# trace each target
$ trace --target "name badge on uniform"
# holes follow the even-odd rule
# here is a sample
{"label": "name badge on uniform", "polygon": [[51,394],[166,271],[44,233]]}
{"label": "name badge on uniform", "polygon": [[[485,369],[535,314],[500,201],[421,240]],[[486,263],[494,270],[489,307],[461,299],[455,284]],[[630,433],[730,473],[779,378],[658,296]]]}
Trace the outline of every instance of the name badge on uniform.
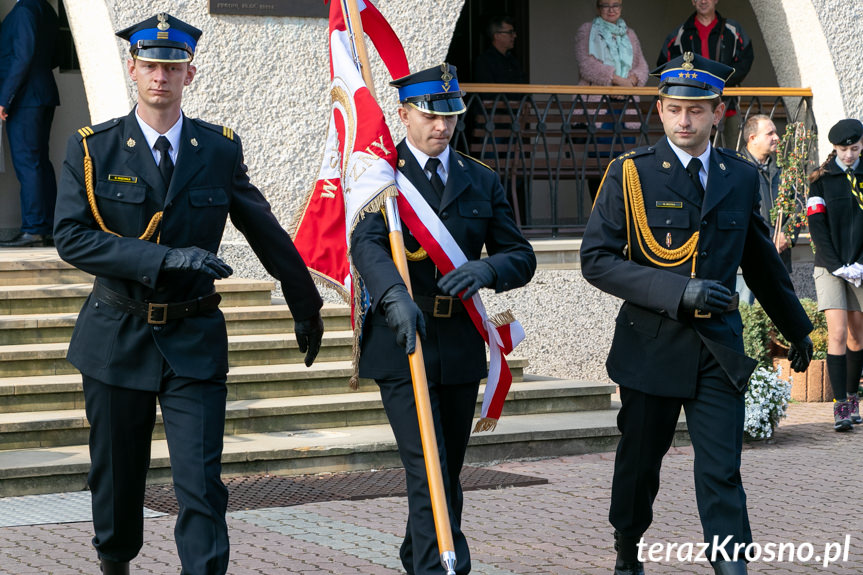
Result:
{"label": "name badge on uniform", "polygon": [[675,208],[679,209],[683,208],[683,203],[678,201],[656,201],[654,205],[658,208]]}
{"label": "name badge on uniform", "polygon": [[133,176],[118,175],[110,174],[109,173],[108,178],[108,182],[132,183],[137,183],[137,177]]}

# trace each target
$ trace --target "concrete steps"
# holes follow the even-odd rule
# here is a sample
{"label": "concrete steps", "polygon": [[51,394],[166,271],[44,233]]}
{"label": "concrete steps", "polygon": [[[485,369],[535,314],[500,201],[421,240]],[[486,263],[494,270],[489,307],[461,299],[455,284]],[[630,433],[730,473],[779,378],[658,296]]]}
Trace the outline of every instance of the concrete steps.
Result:
{"label": "concrete steps", "polygon": [[[352,337],[349,308],[343,305],[326,305],[322,312],[327,330],[319,356],[312,368],[305,368],[293,334],[293,321],[285,302],[272,299],[273,281],[230,279],[217,282],[229,337],[228,402],[226,412],[226,441],[223,462],[226,474],[277,473],[313,473],[399,466],[396,447],[374,382],[361,380],[358,391],[350,391]],[[0,496],[84,489],[89,463],[86,444],[89,427],[85,416],[81,376],[64,358],[79,309],[92,288],[92,278],[61,262],[53,250],[0,250]],[[515,380],[496,432],[478,434],[472,439],[467,458],[474,462],[512,457],[554,455],[609,450],[616,444],[615,410],[610,398],[615,386],[522,375],[527,362],[515,356],[509,362]],[[161,419],[158,415],[153,444],[152,482],[169,481],[170,471]]]}
{"label": "concrete steps", "polygon": [[[274,474],[291,475],[362,470],[400,466],[396,445],[389,425],[383,424],[231,435],[226,436],[222,460],[224,475]],[[467,462],[474,463],[525,457],[560,456],[613,450],[617,441],[616,408],[578,412],[504,415],[495,431],[474,434],[467,455]],[[85,488],[89,462],[86,445],[64,447],[0,451],[0,496],[18,495],[79,490]],[[164,483],[171,481],[166,441],[154,439],[149,482]]]}
{"label": "concrete steps", "polygon": [[[226,435],[333,428],[387,423],[387,419],[377,390],[336,394],[232,400],[228,401],[226,409]],[[83,406],[70,409],[0,413],[0,450],[42,448],[86,444],[89,428]],[[610,406],[609,393],[613,392],[613,386],[601,385],[572,381],[541,380],[514,383],[506,405],[506,415],[570,412],[597,409],[606,409]],[[161,416],[157,415],[154,439],[164,438]],[[478,416],[482,403],[481,395],[476,410]]]}

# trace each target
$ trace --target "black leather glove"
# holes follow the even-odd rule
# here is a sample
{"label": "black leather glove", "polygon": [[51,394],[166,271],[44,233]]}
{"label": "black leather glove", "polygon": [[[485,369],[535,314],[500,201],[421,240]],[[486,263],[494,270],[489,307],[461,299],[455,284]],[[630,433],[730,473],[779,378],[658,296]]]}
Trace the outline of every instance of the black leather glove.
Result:
{"label": "black leather glove", "polygon": [[718,281],[700,278],[690,278],[686,286],[680,302],[680,309],[689,313],[698,310],[705,312],[717,313],[725,310],[732,300],[733,296],[732,292]]}
{"label": "black leather glove", "polygon": [[807,334],[803,339],[790,343],[789,351],[787,356],[792,369],[797,372],[806,372],[813,355],[813,343]]}
{"label": "black leather glove", "polygon": [[389,328],[395,333],[398,345],[405,348],[407,356],[415,352],[416,345],[416,333],[418,332],[423,339],[426,335],[424,318],[421,311],[409,295],[405,286],[401,284],[396,284],[389,288],[382,297],[381,302]]}
{"label": "black leather glove", "polygon": [[161,269],[165,271],[190,271],[200,273],[216,279],[229,277],[233,272],[232,268],[215,255],[206,250],[193,246],[191,247],[169,249],[164,258]]}
{"label": "black leather glove", "polygon": [[317,314],[309,318],[302,320],[294,319],[294,331],[300,352],[306,354],[304,360],[306,367],[310,367],[313,363],[320,349],[322,338],[324,331],[324,325],[319,311]]}
{"label": "black leather glove", "polygon": [[483,260],[472,260],[466,262],[440,279],[437,285],[446,295],[457,296],[462,290],[466,290],[462,297],[463,301],[469,299],[483,287],[493,287],[497,280],[497,275],[492,265]]}

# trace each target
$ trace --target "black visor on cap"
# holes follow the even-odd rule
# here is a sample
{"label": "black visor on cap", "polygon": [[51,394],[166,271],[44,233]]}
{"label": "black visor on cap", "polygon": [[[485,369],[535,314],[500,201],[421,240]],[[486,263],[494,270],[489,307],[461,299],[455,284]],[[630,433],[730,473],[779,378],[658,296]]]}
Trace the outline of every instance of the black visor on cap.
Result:
{"label": "black visor on cap", "polygon": [[134,45],[130,46],[130,51],[133,56],[139,60],[155,62],[190,62],[192,59],[192,50],[188,45],[170,41],[160,40],[141,40]]}
{"label": "black visor on cap", "polygon": [[436,99],[412,99],[406,102],[406,103],[419,109],[425,112],[441,115],[454,115],[463,113],[466,109],[463,99],[460,97],[448,97]]}
{"label": "black visor on cap", "polygon": [[719,93],[711,89],[691,85],[674,84],[670,85],[660,86],[659,93],[664,96],[677,99],[711,99],[719,97]]}

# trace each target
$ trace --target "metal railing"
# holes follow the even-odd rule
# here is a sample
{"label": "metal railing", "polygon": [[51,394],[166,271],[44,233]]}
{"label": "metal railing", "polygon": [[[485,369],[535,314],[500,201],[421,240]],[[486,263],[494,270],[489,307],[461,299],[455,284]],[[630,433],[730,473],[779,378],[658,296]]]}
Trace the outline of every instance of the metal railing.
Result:
{"label": "metal railing", "polygon": [[[606,168],[613,158],[635,147],[652,144],[665,135],[656,108],[656,88],[629,88],[578,86],[461,84],[466,93],[467,113],[460,116],[452,142],[455,148],[497,169],[524,232],[532,237],[551,237],[580,234],[588,218],[594,197]],[[780,135],[788,122],[800,121],[815,129],[811,90],[788,88],[730,88],[725,91],[725,101],[737,110],[740,127],[752,114],[765,114],[773,120]],[[714,145],[726,146],[725,136],[732,138],[732,147],[738,148],[742,137],[739,130],[720,124],[713,137]]]}

